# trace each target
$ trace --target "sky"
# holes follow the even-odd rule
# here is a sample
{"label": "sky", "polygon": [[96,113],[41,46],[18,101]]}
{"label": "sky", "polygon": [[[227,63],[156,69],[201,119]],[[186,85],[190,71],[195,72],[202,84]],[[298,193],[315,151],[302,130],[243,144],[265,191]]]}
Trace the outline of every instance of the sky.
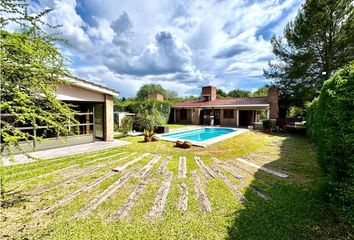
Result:
{"label": "sky", "polygon": [[216,0],[212,1],[202,0],[131,0],[127,1],[119,0],[32,0],[30,5],[33,12],[48,7],[55,9],[50,14],[46,15],[44,20],[51,24],[61,24],[61,36],[70,41],[70,45],[60,47],[63,54],[69,59],[68,64],[73,75],[120,91],[119,97],[132,97],[144,83],[159,83],[166,89],[176,91],[180,96],[199,95],[202,86],[212,85],[225,91],[239,88],[253,91],[269,82],[263,75],[263,69],[267,68],[268,60],[274,60],[270,40],[273,34],[280,36],[286,24],[294,18],[303,0]]}

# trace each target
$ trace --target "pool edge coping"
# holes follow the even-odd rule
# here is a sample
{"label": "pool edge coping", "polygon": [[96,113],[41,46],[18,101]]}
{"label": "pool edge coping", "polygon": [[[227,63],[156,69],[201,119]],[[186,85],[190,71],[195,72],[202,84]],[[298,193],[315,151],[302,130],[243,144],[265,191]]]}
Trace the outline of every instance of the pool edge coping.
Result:
{"label": "pool edge coping", "polygon": [[216,137],[206,140],[198,142],[199,141],[194,141],[182,139],[180,139],[165,137],[162,135],[169,134],[171,133],[158,134],[157,136],[162,140],[168,141],[170,142],[183,141],[187,141],[191,143],[195,146],[204,147],[214,144],[241,134],[250,131],[249,129],[240,128],[226,127],[217,127],[205,126],[203,127],[198,127],[186,130],[177,131],[172,133],[178,133],[196,130],[203,128],[226,128],[236,130],[233,132],[229,133]]}

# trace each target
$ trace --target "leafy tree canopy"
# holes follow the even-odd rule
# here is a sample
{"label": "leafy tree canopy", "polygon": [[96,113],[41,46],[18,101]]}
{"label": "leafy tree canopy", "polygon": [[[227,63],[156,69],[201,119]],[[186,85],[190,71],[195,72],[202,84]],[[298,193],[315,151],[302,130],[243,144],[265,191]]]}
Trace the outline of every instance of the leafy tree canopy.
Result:
{"label": "leafy tree canopy", "polygon": [[[63,56],[55,46],[59,39],[43,30],[44,23],[40,18],[52,10],[50,9],[44,10],[36,14],[28,12],[28,5],[26,0],[10,1],[12,0],[2,0],[0,3],[0,10],[1,14],[0,21],[1,28],[0,32],[1,36],[0,46],[1,68],[1,97],[0,110],[2,114],[1,121],[1,153],[5,150],[11,155],[13,148],[17,148],[22,151],[20,141],[26,141],[30,144],[32,140],[41,140],[43,136],[36,136],[33,131],[25,131],[17,129],[18,126],[34,126],[35,130],[40,126],[48,126],[44,131],[44,135],[50,131],[58,136],[70,134],[69,129],[64,126],[69,122],[75,123],[74,112],[70,109],[68,105],[56,99],[55,92],[59,84],[66,84],[63,80],[68,73]],[[17,26],[18,32],[9,32],[5,29],[9,23],[13,26]]]}
{"label": "leafy tree canopy", "polygon": [[221,89],[217,89],[217,98],[226,98],[227,97],[227,93],[225,92]]}
{"label": "leafy tree canopy", "polygon": [[263,86],[265,87],[261,87],[259,88],[254,92],[251,94],[255,97],[263,97],[268,95],[268,91],[269,87],[267,86]]}
{"label": "leafy tree canopy", "polygon": [[239,97],[249,97],[253,94],[249,91],[240,89],[235,89],[233,90],[228,92],[227,96],[230,97],[236,98]]}
{"label": "leafy tree canopy", "polygon": [[272,79],[278,87],[280,95],[280,111],[285,111],[290,106],[297,106],[302,107],[306,101],[310,101],[319,94],[319,91],[323,84],[324,80],[328,79],[336,70],[344,65],[354,58],[354,6],[352,0],[307,0],[299,11],[294,21],[289,22],[285,28],[283,36],[278,37],[274,36],[271,41],[276,60],[269,63],[269,68],[264,71],[266,77]]}
{"label": "leafy tree canopy", "polygon": [[177,99],[178,97],[178,95],[176,91],[170,91],[165,89],[159,84],[155,84],[151,83],[153,84],[145,84],[141,86],[137,93],[137,99],[141,101],[147,99],[148,95],[149,94],[153,93],[160,94],[164,96],[164,99],[171,100]]}

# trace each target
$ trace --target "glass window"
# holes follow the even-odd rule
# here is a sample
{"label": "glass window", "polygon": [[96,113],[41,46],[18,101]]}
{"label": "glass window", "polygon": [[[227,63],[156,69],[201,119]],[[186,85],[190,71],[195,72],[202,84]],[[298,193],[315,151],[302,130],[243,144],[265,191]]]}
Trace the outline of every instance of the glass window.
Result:
{"label": "glass window", "polygon": [[224,109],[223,113],[223,117],[225,118],[232,119],[234,118],[234,110],[232,109]]}
{"label": "glass window", "polygon": [[180,119],[183,120],[187,120],[187,110],[185,109],[181,109],[180,112]]}

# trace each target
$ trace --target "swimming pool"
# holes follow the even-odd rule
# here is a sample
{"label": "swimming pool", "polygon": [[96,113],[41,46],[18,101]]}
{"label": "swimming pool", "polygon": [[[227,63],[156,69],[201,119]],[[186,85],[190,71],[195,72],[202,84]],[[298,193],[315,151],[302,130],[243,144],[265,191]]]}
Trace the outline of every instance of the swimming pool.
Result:
{"label": "swimming pool", "polygon": [[235,136],[245,131],[246,129],[225,128],[221,127],[204,127],[206,128],[201,128],[190,130],[173,133],[160,134],[161,139],[169,141],[190,141],[193,145],[204,146]]}

